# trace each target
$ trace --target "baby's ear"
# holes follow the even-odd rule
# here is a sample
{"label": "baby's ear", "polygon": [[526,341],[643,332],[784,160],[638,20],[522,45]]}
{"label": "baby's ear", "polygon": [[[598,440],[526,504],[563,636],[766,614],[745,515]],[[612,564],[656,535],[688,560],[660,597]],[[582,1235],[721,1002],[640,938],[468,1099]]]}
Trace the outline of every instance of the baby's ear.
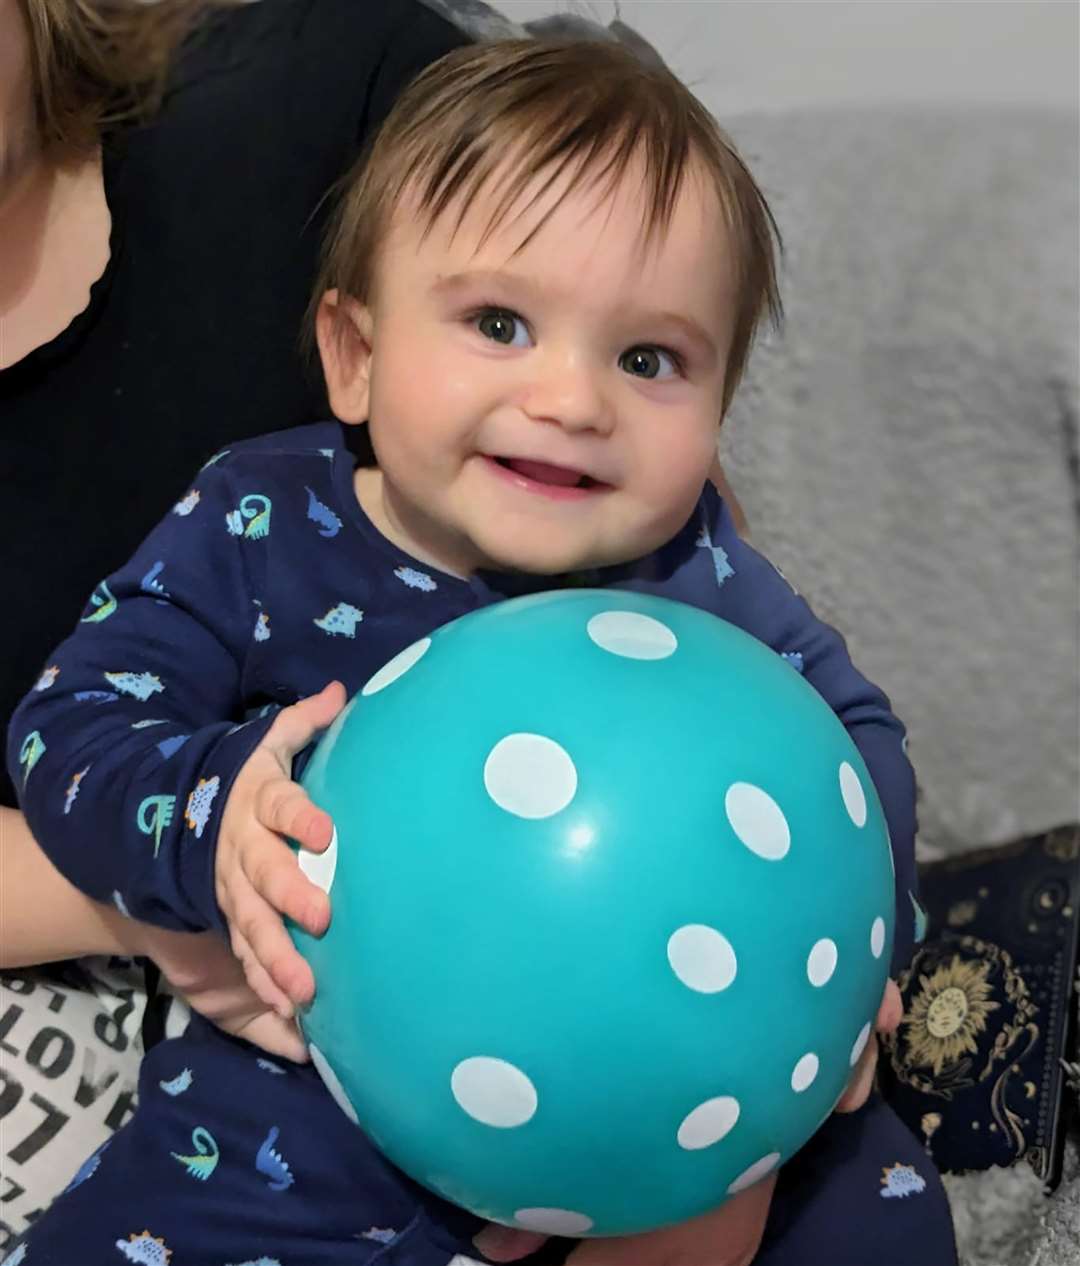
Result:
{"label": "baby's ear", "polygon": [[373,322],[370,310],[357,300],[336,290],[328,290],[320,300],[316,315],[316,337],[331,410],[337,418],[346,424],[360,424],[368,420],[370,375]]}

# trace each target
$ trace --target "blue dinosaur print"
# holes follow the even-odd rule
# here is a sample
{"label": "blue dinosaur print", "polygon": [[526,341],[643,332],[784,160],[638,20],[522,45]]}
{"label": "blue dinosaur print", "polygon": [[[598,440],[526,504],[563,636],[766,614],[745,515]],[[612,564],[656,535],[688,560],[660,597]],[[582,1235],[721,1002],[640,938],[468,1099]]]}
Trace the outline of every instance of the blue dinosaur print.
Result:
{"label": "blue dinosaur print", "polygon": [[[283,1266],[278,1258],[271,1258],[265,1255],[255,1259],[250,1259],[246,1262],[234,1264],[236,1266]],[[233,1264],[227,1264],[227,1266],[233,1266]]]}
{"label": "blue dinosaur print", "polygon": [[191,1068],[185,1067],[172,1079],[159,1081],[159,1086],[164,1092],[172,1097],[178,1096],[190,1088],[193,1082],[193,1074]]}
{"label": "blue dinosaur print", "polygon": [[220,787],[220,777],[216,775],[209,779],[200,779],[195,788],[190,792],[185,812],[185,819],[190,829],[194,831],[196,838],[200,838],[210,817],[212,803]]}
{"label": "blue dinosaur print", "polygon": [[285,1070],[274,1062],[261,1056],[256,1061],[258,1067],[263,1070],[274,1075],[282,1076],[286,1075]]}
{"label": "blue dinosaur print", "polygon": [[175,735],[163,740],[156,745],[159,752],[165,760],[169,760],[187,741],[191,736],[184,734],[182,735]]}
{"label": "blue dinosaur print", "polygon": [[164,569],[164,562],[159,560],[145,573],[140,582],[140,588],[143,592],[156,595],[160,597],[169,597],[168,592],[157,578]]}
{"label": "blue dinosaur print", "polygon": [[49,689],[55,683],[60,672],[60,668],[56,665],[52,665],[44,669],[33,686],[33,690],[39,692]]}
{"label": "blue dinosaur print", "polygon": [[118,693],[96,690],[87,690],[74,692],[74,698],[78,701],[86,701],[98,704],[108,703],[117,701],[119,697]]}
{"label": "blue dinosaur print", "polygon": [[0,1262],[0,1266],[21,1266],[26,1260],[28,1251],[28,1247],[25,1242],[20,1244]]}
{"label": "blue dinosaur print", "polygon": [[361,1233],[361,1238],[383,1244],[388,1244],[399,1234],[396,1230],[389,1228],[379,1228],[374,1226]]}
{"label": "blue dinosaur print", "polygon": [[221,460],[229,454],[231,450],[229,449],[225,449],[220,451],[207,460],[201,468],[202,471],[212,466]]}
{"label": "blue dinosaur print", "polygon": [[188,494],[174,505],[173,512],[179,516],[185,517],[191,514],[198,504],[201,498],[200,492],[196,489],[192,489]]}
{"label": "blue dinosaur print", "polygon": [[801,674],[804,672],[804,658],[801,652],[782,652],[781,657],[792,666],[795,670]]}
{"label": "blue dinosaur print", "polygon": [[438,587],[437,583],[431,576],[416,569],[406,566],[400,566],[394,570],[394,575],[409,587],[426,592],[434,592]]}
{"label": "blue dinosaur print", "polygon": [[717,586],[721,587],[725,581],[735,575],[734,570],[729,561],[727,553],[722,546],[714,545],[712,541],[707,518],[703,515],[703,523],[698,537],[696,541],[696,547],[708,550],[712,557]]}
{"label": "blue dinosaur print", "polygon": [[96,1172],[100,1165],[102,1155],[112,1139],[105,1141],[78,1169],[67,1186],[61,1194],[66,1194],[73,1190],[91,1177]]}
{"label": "blue dinosaur print", "polygon": [[184,1166],[191,1177],[203,1182],[207,1181],[216,1168],[220,1155],[218,1146],[212,1135],[204,1127],[195,1127],[192,1133],[192,1143],[198,1153],[193,1155],[182,1155],[171,1151],[170,1155]]}
{"label": "blue dinosaur print", "polygon": [[147,701],[153,694],[163,692],[164,688],[160,680],[156,675],[146,672],[138,673],[126,672],[104,672],[105,679],[120,692],[131,696],[143,702]]}
{"label": "blue dinosaur print", "polygon": [[332,461],[335,455],[335,450],[331,448],[321,448],[317,451],[324,457]]}
{"label": "blue dinosaur print", "polygon": [[154,836],[154,858],[158,856],[162,831],[172,823],[176,800],[176,795],[159,794],[147,797],[139,804],[136,821],[139,829],[142,833]]}
{"label": "blue dinosaur print", "polygon": [[106,582],[102,581],[92,593],[89,600],[90,605],[96,609],[89,615],[82,617],[81,622],[101,622],[113,614],[118,604],[116,599],[111,593]]}
{"label": "blue dinosaur print", "polygon": [[363,620],[363,612],[346,603],[339,603],[320,618],[315,618],[313,622],[321,629],[332,636],[344,636],[351,639],[355,637],[356,626]]}
{"label": "blue dinosaur print", "polygon": [[273,1145],[279,1136],[279,1127],[273,1126],[257,1152],[255,1164],[257,1171],[269,1180],[268,1185],[269,1189],[275,1191],[284,1191],[293,1184],[294,1178],[287,1164],[279,1152],[274,1150]]}
{"label": "blue dinosaur print", "polygon": [[136,1266],[168,1266],[172,1253],[163,1238],[153,1237],[148,1229],[138,1234],[131,1233],[127,1241],[117,1240],[114,1245],[128,1261]]}
{"label": "blue dinosaur print", "polygon": [[78,795],[80,785],[82,780],[92,766],[88,765],[78,772],[74,774],[66,790],[63,812],[65,816],[69,815],[74,802]]}
{"label": "blue dinosaur print", "polygon": [[23,767],[23,787],[25,788],[28,777],[33,769],[47,749],[40,732],[35,730],[29,733],[24,739],[19,751],[19,762]]}
{"label": "blue dinosaur print", "polygon": [[140,720],[132,723],[131,728],[135,730],[140,730],[146,728],[168,723],[168,719],[164,718],[153,718]]}
{"label": "blue dinosaur print", "polygon": [[905,1198],[914,1194],[921,1194],[926,1188],[925,1180],[912,1165],[902,1165],[898,1162],[891,1167],[883,1168],[881,1181],[882,1189],[879,1194],[883,1198]]}
{"label": "blue dinosaur print", "polygon": [[112,894],[112,900],[115,907],[120,914],[129,919],[133,917],[127,907],[122,895],[118,890],[114,890]]}
{"label": "blue dinosaur print", "polygon": [[321,501],[310,487],[305,486],[308,496],[307,518],[313,522],[319,525],[319,535],[328,538],[334,538],[342,528],[342,522],[338,515],[329,507]]}
{"label": "blue dinosaur print", "polygon": [[[225,516],[227,529],[230,534],[254,540],[266,538],[269,534],[272,503],[269,498],[261,494],[247,494],[241,499],[237,509],[227,512]],[[248,520],[245,528],[244,520]]]}
{"label": "blue dinosaur print", "polygon": [[271,633],[268,614],[265,611],[258,614],[253,633],[253,639],[258,642],[264,642],[270,639]]}

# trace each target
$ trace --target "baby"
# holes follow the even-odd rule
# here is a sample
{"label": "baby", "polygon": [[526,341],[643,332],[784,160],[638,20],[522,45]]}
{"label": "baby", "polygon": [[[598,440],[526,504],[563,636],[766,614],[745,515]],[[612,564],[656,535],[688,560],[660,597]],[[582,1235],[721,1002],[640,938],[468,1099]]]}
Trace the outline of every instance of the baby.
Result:
{"label": "baby", "polygon": [[[450,619],[515,595],[573,584],[636,590],[692,603],[742,627],[784,656],[833,708],[864,756],[889,820],[897,881],[896,969],[910,954],[915,789],[900,726],[883,694],[853,668],[841,639],[735,531],[730,510],[709,480],[719,430],[761,319],[779,312],[772,217],[750,173],[703,107],[671,74],[612,44],[517,40],[459,49],[427,69],[402,97],[343,189],[310,319],[335,420],[245,442],[215,456],[130,562],[100,585],[75,632],[52,656],[12,722],[8,760],[31,828],[54,863],[75,885],[136,918],[174,928],[225,931],[257,992],[285,1015],[311,998],[316,982],[284,931],[283,914],[319,935],[331,916],[327,895],[305,877],[283,835],[316,854],[328,846],[333,824],[293,780],[293,760],[383,662]],[[196,1020],[184,1036],[157,1045],[144,1060],[138,1112],[15,1250],[31,1266],[39,1262],[307,1266],[370,1262],[443,1266],[480,1251],[501,1260],[543,1239],[479,1231],[482,1223],[403,1177],[342,1114],[309,1065],[284,1065]],[[928,1160],[876,1097],[857,1113],[830,1118],[806,1149],[706,1218],[645,1237],[543,1246],[538,1261],[715,1266],[758,1263],[948,1266],[955,1258],[946,1198]],[[905,1200],[885,1199],[884,1170],[910,1167]]]}

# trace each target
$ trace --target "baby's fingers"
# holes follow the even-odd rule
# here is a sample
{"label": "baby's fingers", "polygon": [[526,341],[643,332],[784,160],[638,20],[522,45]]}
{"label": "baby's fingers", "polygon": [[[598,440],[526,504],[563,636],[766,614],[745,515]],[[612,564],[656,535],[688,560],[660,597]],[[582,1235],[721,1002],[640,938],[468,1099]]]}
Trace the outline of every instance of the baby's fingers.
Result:
{"label": "baby's fingers", "polygon": [[233,953],[241,965],[247,984],[261,1002],[272,1009],[281,1017],[290,1018],[294,1013],[294,1008],[288,997],[273,981],[264,967],[260,964],[246,939],[235,926],[230,926],[230,940]]}
{"label": "baby's fingers", "polygon": [[[310,968],[293,944],[278,913],[255,890],[249,889],[237,895],[233,905],[232,921],[250,947],[254,962],[264,969],[274,984],[283,991],[293,1003],[302,1005],[310,1001],[314,994],[314,979]],[[255,987],[249,972],[248,981]]]}
{"label": "baby's fingers", "polygon": [[891,979],[887,981],[883,999],[876,1020],[875,1027],[877,1032],[887,1034],[894,1032],[898,1028],[903,1016],[904,1010],[902,996],[896,982]]}
{"label": "baby's fingers", "polygon": [[[274,911],[291,919],[313,935],[318,936],[325,932],[330,916],[329,899],[325,891],[307,878],[298,863],[296,854],[275,834],[268,832],[258,833],[256,827],[256,835],[246,843],[240,862],[242,873],[248,884]],[[245,886],[241,880],[237,890],[241,893]]]}
{"label": "baby's fingers", "polygon": [[321,853],[328,847],[333,833],[333,823],[329,814],[314,805],[301,786],[286,778],[274,778],[262,784],[256,795],[255,812],[257,820],[269,830],[292,839],[308,850]]}

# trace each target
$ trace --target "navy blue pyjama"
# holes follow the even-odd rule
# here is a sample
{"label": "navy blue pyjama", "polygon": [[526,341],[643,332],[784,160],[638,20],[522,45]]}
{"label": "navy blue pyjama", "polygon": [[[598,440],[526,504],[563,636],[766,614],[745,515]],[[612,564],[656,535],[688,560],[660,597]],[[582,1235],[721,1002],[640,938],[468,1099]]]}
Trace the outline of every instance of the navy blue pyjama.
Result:
{"label": "navy blue pyjama", "polygon": [[[158,1044],[143,1059],[139,1107],[133,1119],[80,1168],[67,1189],[0,1266],[300,1266],[465,1266],[482,1258],[470,1241],[482,1223],[409,1180],[386,1160],[338,1108],[311,1067],[280,1062],[196,1019],[184,1036]],[[781,1170],[763,1242],[754,1266],[954,1266],[957,1260],[947,1200],[938,1175],[916,1139],[876,1095],[859,1113],[831,1117],[811,1142]],[[572,1241],[551,1240],[529,1261],[536,1266],[562,1264],[574,1248]]]}

